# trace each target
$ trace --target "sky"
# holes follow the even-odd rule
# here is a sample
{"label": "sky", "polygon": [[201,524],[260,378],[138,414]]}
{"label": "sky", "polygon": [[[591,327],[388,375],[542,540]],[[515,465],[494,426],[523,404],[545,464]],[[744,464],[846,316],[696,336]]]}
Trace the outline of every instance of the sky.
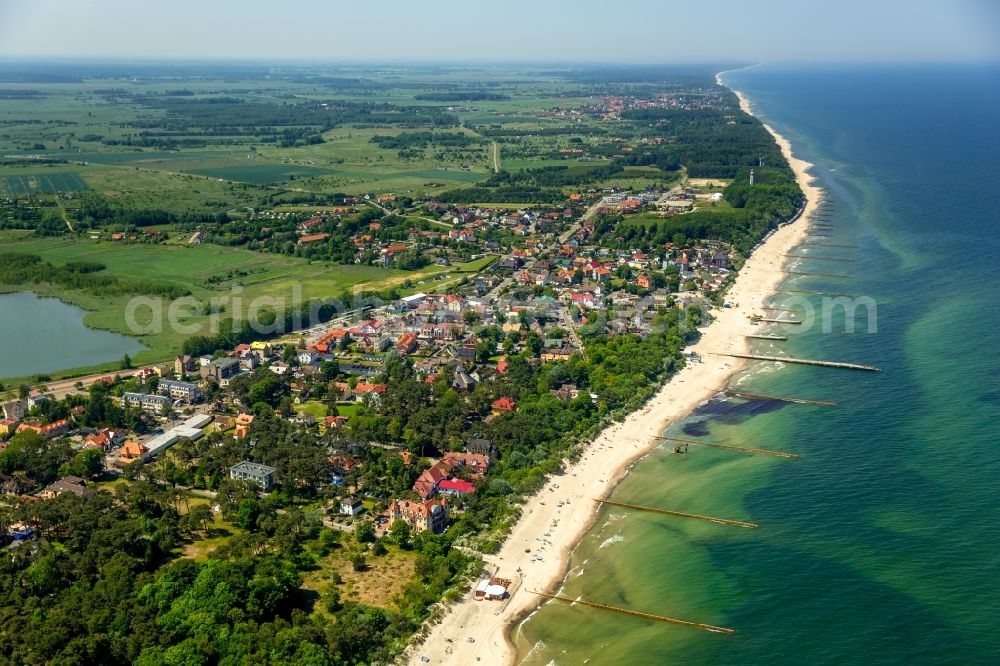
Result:
{"label": "sky", "polygon": [[82,57],[102,59],[168,59],[470,61],[560,62],[572,61],[635,62],[783,62],[1000,60],[1000,0],[677,0],[499,0],[487,3],[477,0],[181,0],[0,0],[0,57]]}

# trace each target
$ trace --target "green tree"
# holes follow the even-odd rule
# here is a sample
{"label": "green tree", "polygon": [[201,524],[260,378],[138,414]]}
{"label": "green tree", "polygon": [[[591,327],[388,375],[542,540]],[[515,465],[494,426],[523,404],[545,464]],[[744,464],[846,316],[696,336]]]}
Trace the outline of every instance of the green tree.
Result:
{"label": "green tree", "polygon": [[355,538],[358,543],[369,543],[375,541],[375,530],[374,525],[371,521],[363,520],[355,525]]}
{"label": "green tree", "polygon": [[334,379],[339,374],[340,370],[338,361],[334,359],[322,362],[319,368],[320,373],[327,381]]}
{"label": "green tree", "polygon": [[366,560],[363,554],[359,553],[354,555],[351,559],[352,566],[353,570],[359,572],[367,570],[367,565]]}
{"label": "green tree", "polygon": [[409,547],[412,534],[411,526],[405,521],[401,519],[396,519],[391,525],[389,531],[390,537],[395,544],[402,548]]}
{"label": "green tree", "polygon": [[247,498],[240,501],[237,513],[236,523],[240,527],[252,531],[257,528],[257,524],[261,514],[261,508],[258,500],[251,498]]}

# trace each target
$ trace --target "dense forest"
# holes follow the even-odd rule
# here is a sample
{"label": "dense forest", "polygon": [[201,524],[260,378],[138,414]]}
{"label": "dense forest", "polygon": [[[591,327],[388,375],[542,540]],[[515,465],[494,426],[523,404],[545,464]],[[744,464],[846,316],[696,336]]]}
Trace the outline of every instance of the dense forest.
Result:
{"label": "dense forest", "polygon": [[758,165],[762,160],[765,164],[789,170],[778,146],[759,120],[740,111],[652,109],[628,111],[624,117],[657,133],[664,141],[657,144],[640,144],[633,151],[615,160],[620,164],[633,165],[655,165],[664,170],[676,170],[683,165],[690,177],[705,178],[735,178],[740,168]]}

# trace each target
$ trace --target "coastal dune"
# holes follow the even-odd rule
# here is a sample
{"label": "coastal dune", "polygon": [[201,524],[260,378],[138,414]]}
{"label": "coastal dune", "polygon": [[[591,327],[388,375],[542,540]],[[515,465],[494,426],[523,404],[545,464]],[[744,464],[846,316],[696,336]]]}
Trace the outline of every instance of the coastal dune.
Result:
{"label": "coastal dune", "polygon": [[[505,602],[476,601],[468,594],[451,606],[422,643],[411,647],[407,655],[409,664],[511,664],[517,656],[510,638],[516,626],[543,601],[531,591],[554,591],[566,575],[571,552],[595,520],[599,505],[593,499],[607,497],[632,464],[661,443],[656,438],[669,424],[684,417],[720,391],[745,362],[718,355],[722,353],[747,353],[746,334],[761,331],[749,319],[783,281],[784,255],[801,241],[821,195],[807,172],[812,165],[793,156],[789,142],[765,124],[789,162],[807,199],[799,219],[776,230],[752,253],[726,296],[733,307],[713,310],[714,321],[703,330],[700,340],[690,348],[701,356],[704,362],[687,364],[658,390],[643,408],[629,415],[626,419],[605,429],[593,442],[583,445],[578,461],[566,467],[565,474],[549,479],[545,486],[524,504],[522,514],[498,554],[484,557],[487,567],[499,569],[499,576],[514,580],[512,596]],[[742,110],[751,113],[749,102],[736,90]]]}

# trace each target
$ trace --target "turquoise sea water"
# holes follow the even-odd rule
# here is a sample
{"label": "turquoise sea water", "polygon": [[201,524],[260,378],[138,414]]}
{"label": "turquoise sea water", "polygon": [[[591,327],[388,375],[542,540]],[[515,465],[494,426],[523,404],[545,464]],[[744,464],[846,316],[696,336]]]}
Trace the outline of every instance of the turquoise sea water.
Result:
{"label": "turquoise sea water", "polygon": [[[828,237],[813,240],[852,248],[800,248],[797,252],[854,259],[849,262],[802,260],[800,270],[847,274],[851,278],[793,277],[783,288],[848,293],[877,302],[877,331],[869,332],[864,308],[855,314],[856,332],[847,335],[842,311],[832,317],[830,329],[787,327],[788,343],[762,342],[757,349],[796,356],[870,363],[883,369],[873,374],[824,368],[757,364],[732,382],[744,390],[835,401],[837,409],[731,399],[714,401],[669,430],[719,442],[800,453],[801,460],[768,459],[693,446],[686,456],[661,448],[638,464],[613,495],[623,501],[757,522],[757,531],[606,508],[574,554],[563,595],[736,629],[730,637],[557,603],[547,604],[519,628],[516,637],[524,664],[995,664],[1000,662],[1000,360],[995,343],[1000,327],[1000,228],[1000,125],[1000,66],[755,68],[726,75],[726,83],[747,93],[757,114],[791,140],[796,154],[810,161],[833,202]],[[781,292],[772,299],[803,312],[802,297],[819,307],[820,296]]]}

